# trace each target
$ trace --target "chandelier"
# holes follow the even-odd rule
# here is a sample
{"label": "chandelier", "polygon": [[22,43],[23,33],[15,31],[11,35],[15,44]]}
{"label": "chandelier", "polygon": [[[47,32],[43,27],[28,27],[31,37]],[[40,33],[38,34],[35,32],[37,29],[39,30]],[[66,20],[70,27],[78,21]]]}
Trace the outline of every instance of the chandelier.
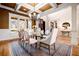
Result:
{"label": "chandelier", "polygon": [[36,21],[38,13],[35,11],[35,7],[34,5],[34,9],[32,13],[29,13],[29,17],[32,19],[35,19]]}

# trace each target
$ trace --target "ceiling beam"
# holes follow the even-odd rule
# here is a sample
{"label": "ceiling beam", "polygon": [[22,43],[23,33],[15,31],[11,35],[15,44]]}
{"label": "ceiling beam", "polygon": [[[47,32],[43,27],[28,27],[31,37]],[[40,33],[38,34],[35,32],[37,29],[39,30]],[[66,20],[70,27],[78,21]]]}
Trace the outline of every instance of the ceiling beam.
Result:
{"label": "ceiling beam", "polygon": [[[12,11],[16,11],[15,9],[5,6],[0,4],[0,8],[6,9]],[[19,13],[27,15],[28,14],[20,11],[17,11]]]}
{"label": "ceiling beam", "polygon": [[22,5],[23,4],[16,4],[16,11],[19,10]]}
{"label": "ceiling beam", "polygon": [[35,11],[38,10],[47,4],[48,3],[40,3],[35,6]]}
{"label": "ceiling beam", "polygon": [[26,3],[17,3],[17,7],[16,10],[20,9],[21,6],[25,6],[24,7],[29,9],[32,10],[35,8],[30,5]]}
{"label": "ceiling beam", "polygon": [[36,11],[37,13],[41,13],[43,11],[37,10]]}
{"label": "ceiling beam", "polygon": [[55,3],[50,3],[50,4],[53,8],[57,8],[57,4]]}
{"label": "ceiling beam", "polygon": [[[28,14],[33,12],[34,11],[31,10],[26,13]],[[35,12],[40,13],[43,11],[37,10]]]}
{"label": "ceiling beam", "polygon": [[18,10],[17,12],[23,14],[27,15],[27,13],[23,12],[22,12]]}
{"label": "ceiling beam", "polygon": [[12,11],[16,11],[14,9],[6,6],[0,4],[0,8],[2,8]]}
{"label": "ceiling beam", "polygon": [[34,9],[34,7],[29,4],[25,3],[27,4],[24,3],[21,5],[33,11]]}

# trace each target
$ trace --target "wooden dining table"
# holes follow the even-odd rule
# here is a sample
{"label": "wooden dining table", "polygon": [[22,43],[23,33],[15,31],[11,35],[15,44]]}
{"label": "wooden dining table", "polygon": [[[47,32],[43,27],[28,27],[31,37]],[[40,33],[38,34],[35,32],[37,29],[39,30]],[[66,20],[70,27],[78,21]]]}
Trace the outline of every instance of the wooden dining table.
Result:
{"label": "wooden dining table", "polygon": [[40,40],[41,40],[46,37],[43,37],[43,34],[39,35],[34,34],[34,36],[37,41],[37,48],[39,48]]}

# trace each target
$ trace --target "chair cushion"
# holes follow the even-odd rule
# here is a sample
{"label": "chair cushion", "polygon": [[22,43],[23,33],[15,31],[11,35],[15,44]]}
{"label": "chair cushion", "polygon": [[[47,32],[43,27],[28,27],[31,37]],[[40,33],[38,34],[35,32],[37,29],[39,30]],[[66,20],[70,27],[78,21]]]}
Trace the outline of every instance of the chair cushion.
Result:
{"label": "chair cushion", "polygon": [[46,38],[39,41],[47,44],[50,44],[51,36],[52,35],[48,35],[43,37],[47,37]]}
{"label": "chair cushion", "polygon": [[50,34],[50,30],[46,30],[45,34],[48,35]]}
{"label": "chair cushion", "polygon": [[44,36],[47,40],[49,38],[51,34],[47,35],[43,35],[43,38]]}
{"label": "chair cushion", "polygon": [[33,44],[37,42],[37,40],[32,38],[29,39],[29,44]]}
{"label": "chair cushion", "polygon": [[48,39],[44,39],[40,41],[40,42],[50,45],[50,41]]}
{"label": "chair cushion", "polygon": [[40,42],[42,42],[48,39],[41,39]]}

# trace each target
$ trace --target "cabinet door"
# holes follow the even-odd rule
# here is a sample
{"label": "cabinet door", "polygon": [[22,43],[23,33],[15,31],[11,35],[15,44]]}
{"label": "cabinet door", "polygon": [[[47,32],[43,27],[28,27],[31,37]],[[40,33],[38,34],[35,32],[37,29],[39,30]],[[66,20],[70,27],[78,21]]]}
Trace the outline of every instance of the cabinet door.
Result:
{"label": "cabinet door", "polygon": [[0,29],[8,29],[9,27],[9,17],[8,12],[4,10],[0,10]]}

